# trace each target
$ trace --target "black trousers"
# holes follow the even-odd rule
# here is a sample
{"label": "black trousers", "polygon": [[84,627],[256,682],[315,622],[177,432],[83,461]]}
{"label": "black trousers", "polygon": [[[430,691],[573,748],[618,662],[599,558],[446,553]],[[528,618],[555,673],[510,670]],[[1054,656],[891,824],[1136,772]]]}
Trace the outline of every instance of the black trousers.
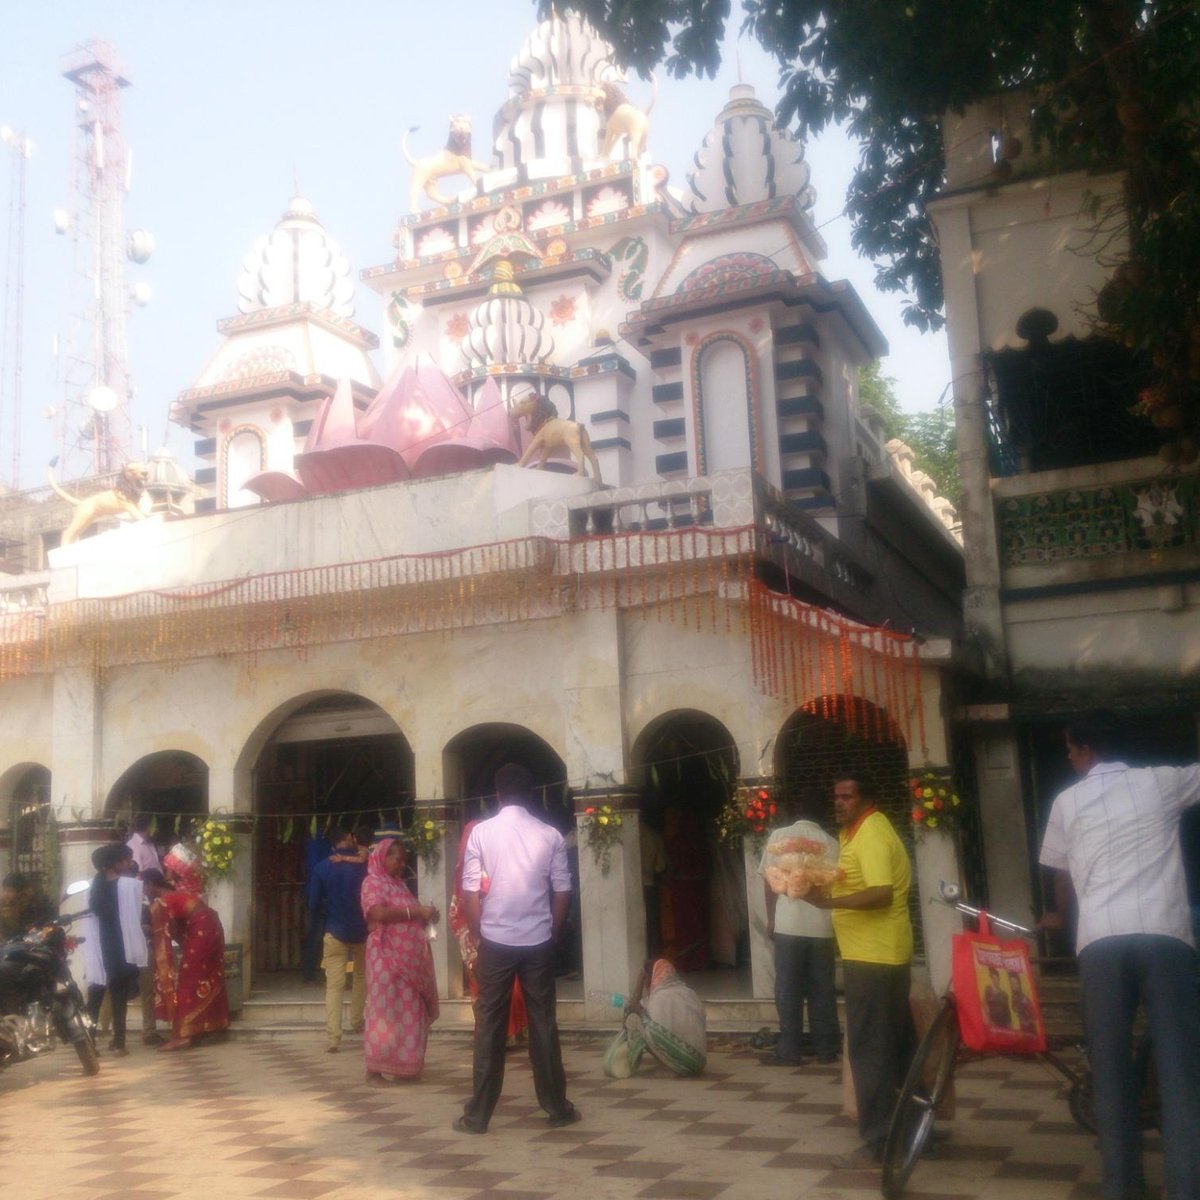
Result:
{"label": "black trousers", "polygon": [[551,1117],[562,1116],[570,1111],[556,1019],[555,950],[552,940],[537,946],[509,947],[481,939],[475,969],[479,992],[475,1010],[476,1020],[473,1063],[473,1095],[464,1108],[464,1120],[475,1129],[486,1129],[501,1094],[504,1075],[507,1025],[514,978],[521,983],[529,1022],[529,1051],[536,1096],[539,1104]]}
{"label": "black trousers", "polygon": [[800,1062],[805,1008],[807,1004],[809,1027],[815,1052],[820,1057],[837,1055],[840,1045],[835,983],[834,937],[808,937],[776,933],[774,939],[775,977],[775,999],[780,1025],[780,1036],[774,1055],[784,1062]]}
{"label": "black trousers", "polygon": [[915,1045],[915,1039],[909,1004],[910,966],[844,961],[843,972],[848,1057],[855,1089],[860,1136],[869,1147],[880,1148],[886,1137],[897,1095],[907,1072]]}
{"label": "black trousers", "polygon": [[1196,951],[1176,938],[1156,935],[1126,935],[1103,938],[1088,945],[1079,956],[1084,1016],[1102,1161],[1102,1183],[1104,1200],[1130,1200],[1143,1194],[1142,1142],[1137,1117],[1138,1084],[1133,1060],[1134,1020],[1139,1003],[1145,1007],[1160,1092],[1166,1193],[1170,1200],[1196,1200],[1200,1195],[1200,995]]}
{"label": "black trousers", "polygon": [[87,1008],[89,1016],[94,1024],[98,1022],[101,1007],[106,990],[110,993],[112,1014],[112,1045],[114,1049],[124,1049],[126,1041],[128,1000],[132,991],[137,989],[138,979],[136,966],[132,975],[118,977],[110,981],[107,987],[102,985],[89,985],[87,992]]}

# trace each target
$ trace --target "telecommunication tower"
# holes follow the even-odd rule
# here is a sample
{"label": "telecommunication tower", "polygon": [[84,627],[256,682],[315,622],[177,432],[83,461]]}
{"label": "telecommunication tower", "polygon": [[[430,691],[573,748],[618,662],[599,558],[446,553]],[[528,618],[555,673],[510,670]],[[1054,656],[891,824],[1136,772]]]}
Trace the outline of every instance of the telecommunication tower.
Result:
{"label": "telecommunication tower", "polygon": [[63,405],[51,411],[58,424],[59,471],[66,479],[115,471],[127,461],[130,447],[132,387],[128,361],[127,322],[131,301],[142,305],[149,300],[149,286],[140,283],[130,293],[124,261],[145,262],[153,251],[154,237],[139,229],[126,234],[123,225],[123,199],[130,186],[132,155],[123,138],[120,95],[130,84],[112,47],[102,40],[91,40],[63,58],[63,76],[75,85],[75,131],[71,207],[54,211],[56,230],[73,241],[75,275],[69,328],[62,351]]}
{"label": "telecommunication tower", "polygon": [[27,181],[27,165],[32,153],[32,143],[28,137],[6,125],[0,128],[0,142],[12,152],[13,168],[11,180],[4,271],[3,332],[0,338],[0,428],[4,419],[11,419],[11,484],[14,489],[20,488],[20,452],[22,423],[25,225]]}

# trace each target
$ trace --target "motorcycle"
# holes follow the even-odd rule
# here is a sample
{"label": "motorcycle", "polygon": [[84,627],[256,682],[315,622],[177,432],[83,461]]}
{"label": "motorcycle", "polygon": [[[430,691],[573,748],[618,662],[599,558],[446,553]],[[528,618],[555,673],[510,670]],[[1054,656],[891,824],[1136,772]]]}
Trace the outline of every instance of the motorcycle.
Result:
{"label": "motorcycle", "polygon": [[[0,1068],[53,1050],[55,1037],[74,1046],[85,1075],[96,1076],[100,1067],[93,1029],[81,993],[68,967],[68,951],[78,942],[67,933],[71,925],[88,912],[59,916],[0,946]],[[87,890],[90,884],[86,880],[70,885],[64,899]]]}

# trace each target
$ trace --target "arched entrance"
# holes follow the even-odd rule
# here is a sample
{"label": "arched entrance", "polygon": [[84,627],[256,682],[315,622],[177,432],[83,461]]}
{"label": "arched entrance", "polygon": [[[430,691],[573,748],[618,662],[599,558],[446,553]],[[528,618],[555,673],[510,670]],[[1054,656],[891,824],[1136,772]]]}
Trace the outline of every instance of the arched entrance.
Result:
{"label": "arched entrance", "polygon": [[515,762],[525,766],[533,773],[541,801],[543,818],[565,833],[574,827],[565,763],[549,743],[525,727],[507,723],[489,723],[469,728],[452,738],[443,751],[444,777],[448,799],[460,802],[462,824],[486,815],[493,809],[495,771],[507,762]]}
{"label": "arched entrance", "polygon": [[208,767],[200,758],[188,752],[169,750],[150,754],[137,761],[122,774],[107,796],[104,813],[126,829],[130,829],[134,817],[140,814],[150,815],[152,819],[150,834],[162,853],[175,841],[191,834],[193,825],[208,813]]}
{"label": "arched entrance", "polygon": [[59,868],[58,847],[52,840],[52,828],[49,822],[50,813],[51,775],[49,769],[38,764],[25,763],[11,768],[0,782],[0,794],[8,803],[11,838],[10,871],[34,878],[57,900]]}
{"label": "arched entrance", "polygon": [[443,751],[443,776],[449,802],[456,802],[463,829],[469,822],[495,814],[494,774],[499,767],[513,761],[531,770],[540,804],[539,817],[566,835],[573,886],[572,906],[557,950],[560,973],[573,974],[582,971],[582,928],[577,847],[575,843],[573,805],[564,761],[549,743],[530,730],[520,725],[496,722],[475,726],[463,731],[449,741]]}
{"label": "arched entrance", "polygon": [[740,850],[717,842],[717,815],[733,793],[739,770],[739,758],[733,737],[721,722],[697,710],[677,710],[653,721],[638,738],[631,753],[635,777],[643,788],[642,819],[652,840],[654,832],[662,838],[667,868],[656,885],[657,921],[652,898],[647,898],[648,941],[657,943],[682,971],[696,971],[713,966],[735,967],[749,962],[748,921],[744,860]]}
{"label": "arched entrance", "polygon": [[[907,749],[897,724],[886,712],[861,697],[834,695],[814,699],[795,712],[784,725],[776,741],[775,773],[782,794],[801,803],[806,816],[834,832],[833,787],[838,780],[857,777],[871,779],[879,793],[878,806],[890,819],[913,857],[909,814],[911,803]],[[910,903],[915,937],[920,948],[920,907],[914,866]]]}
{"label": "arched entrance", "polygon": [[414,758],[408,742],[393,721],[380,707],[362,697],[343,692],[296,700],[295,707],[284,713],[259,753],[253,768],[254,822],[254,899],[253,948],[255,971],[301,970],[307,978],[316,978],[320,959],[317,931],[309,924],[304,889],[310,870],[328,851],[330,835],[339,825],[406,823],[414,797]]}

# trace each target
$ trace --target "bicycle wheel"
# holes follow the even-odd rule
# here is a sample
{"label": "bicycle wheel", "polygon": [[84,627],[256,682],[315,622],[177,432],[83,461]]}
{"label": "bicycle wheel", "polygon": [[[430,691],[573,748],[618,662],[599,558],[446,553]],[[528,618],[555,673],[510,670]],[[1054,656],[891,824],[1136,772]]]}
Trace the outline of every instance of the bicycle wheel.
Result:
{"label": "bicycle wheel", "polygon": [[882,1156],[882,1194],[889,1200],[902,1196],[906,1184],[932,1133],[937,1109],[944,1098],[954,1075],[960,1042],[960,1033],[955,1004],[951,996],[943,999],[942,1007],[918,1048],[909,1069],[894,1109]]}

